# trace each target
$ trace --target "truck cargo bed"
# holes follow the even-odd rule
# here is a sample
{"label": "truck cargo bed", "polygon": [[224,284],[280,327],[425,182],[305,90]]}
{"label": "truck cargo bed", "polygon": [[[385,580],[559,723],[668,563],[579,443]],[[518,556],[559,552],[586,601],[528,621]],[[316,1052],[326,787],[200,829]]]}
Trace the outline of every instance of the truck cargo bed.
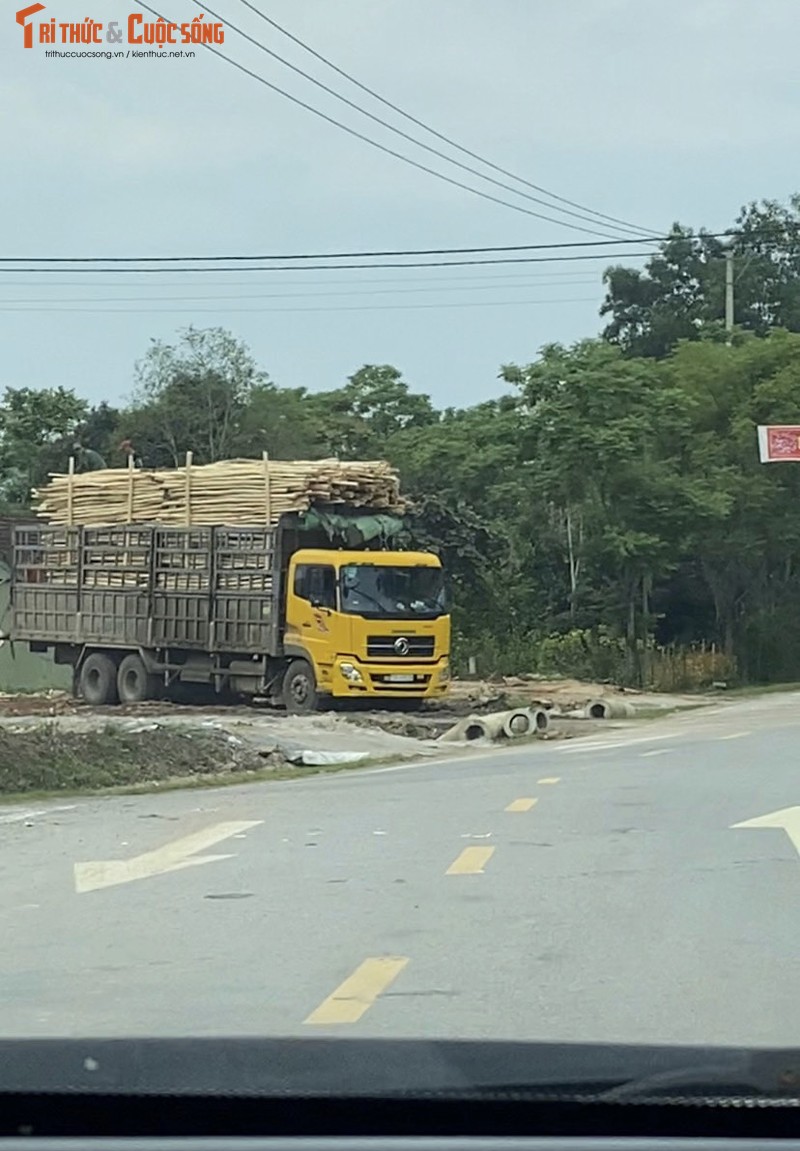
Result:
{"label": "truck cargo bed", "polygon": [[214,653],[276,654],[280,641],[278,597],[277,535],[281,528],[220,526],[183,528],[158,526],[66,527],[35,525],[15,530],[12,584],[12,638],[24,641],[81,645],[86,644],[155,649],[179,648]]}

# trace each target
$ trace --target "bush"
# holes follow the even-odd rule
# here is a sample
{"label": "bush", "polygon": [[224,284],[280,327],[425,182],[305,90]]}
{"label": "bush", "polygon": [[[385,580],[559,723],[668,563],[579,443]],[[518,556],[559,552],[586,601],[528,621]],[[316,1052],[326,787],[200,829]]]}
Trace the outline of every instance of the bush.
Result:
{"label": "bush", "polygon": [[478,677],[487,678],[517,674],[533,669],[532,659],[535,648],[535,639],[528,635],[500,637],[487,633],[481,633],[468,637],[457,631],[453,632],[451,650],[451,662],[455,676],[464,677],[469,674],[469,657],[475,657]]}
{"label": "bush", "polygon": [[566,633],[550,635],[541,640],[537,646],[534,670],[539,674],[547,676],[565,676],[579,679],[621,682],[624,678],[628,656],[624,640],[611,635],[607,628],[595,629],[573,629]]}
{"label": "bush", "polygon": [[668,692],[697,690],[710,687],[714,682],[723,682],[730,686],[738,680],[738,673],[735,659],[724,654],[714,646],[701,644],[688,647],[653,648],[649,653],[649,666],[645,686],[656,691]]}
{"label": "bush", "polygon": [[533,673],[546,677],[617,683],[624,686],[667,692],[699,690],[721,680],[732,685],[737,679],[736,661],[710,645],[701,644],[684,647],[659,647],[652,638],[632,654],[623,637],[613,635],[608,628],[601,627],[594,629],[573,629],[567,632],[538,637],[529,633],[500,637],[486,633],[468,638],[458,631],[453,635],[452,660],[455,675],[468,675],[469,656],[475,656],[478,676],[485,678]]}

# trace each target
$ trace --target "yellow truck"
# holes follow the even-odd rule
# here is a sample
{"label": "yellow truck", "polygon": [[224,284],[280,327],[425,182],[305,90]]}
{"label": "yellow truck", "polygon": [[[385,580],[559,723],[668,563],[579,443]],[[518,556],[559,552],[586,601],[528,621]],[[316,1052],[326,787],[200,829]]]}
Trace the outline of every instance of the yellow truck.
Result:
{"label": "yellow truck", "polygon": [[[447,694],[450,677],[450,621],[441,562],[434,553],[361,546],[335,546],[301,515],[288,514],[274,526],[165,527],[158,524],[68,527],[39,524],[16,527],[14,534],[9,638],[73,668],[75,692],[91,705],[132,704],[166,694],[178,685],[205,685],[221,696],[267,697],[295,713],[312,712],[323,700],[366,699],[381,707],[391,700],[409,709]],[[339,527],[348,518],[338,511]]]}

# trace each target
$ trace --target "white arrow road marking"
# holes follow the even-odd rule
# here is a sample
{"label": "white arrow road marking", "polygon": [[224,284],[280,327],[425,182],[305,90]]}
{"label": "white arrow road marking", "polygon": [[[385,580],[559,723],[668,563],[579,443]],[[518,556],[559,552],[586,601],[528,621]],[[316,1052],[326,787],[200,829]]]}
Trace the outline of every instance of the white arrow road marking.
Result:
{"label": "white arrow road marking", "polygon": [[787,834],[796,850],[800,853],[800,806],[794,806],[759,817],[732,825],[732,828],[756,828],[783,829]]}
{"label": "white arrow road marking", "polygon": [[128,860],[114,860],[77,863],[73,866],[76,893],[83,893],[191,867],[232,858],[231,854],[198,856],[197,853],[233,836],[244,832],[264,822],[256,821],[219,823]]}

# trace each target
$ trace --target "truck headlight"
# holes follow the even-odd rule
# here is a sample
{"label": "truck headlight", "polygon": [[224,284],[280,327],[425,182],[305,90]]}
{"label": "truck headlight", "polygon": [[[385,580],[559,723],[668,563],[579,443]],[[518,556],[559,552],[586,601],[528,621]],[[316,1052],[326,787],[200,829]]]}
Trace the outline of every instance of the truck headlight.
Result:
{"label": "truck headlight", "polygon": [[440,669],[438,674],[438,678],[440,682],[447,682],[451,679],[449,663],[445,662]]}
{"label": "truck headlight", "polygon": [[345,662],[339,665],[342,674],[347,681],[356,684],[363,682],[360,671],[351,663]]}

